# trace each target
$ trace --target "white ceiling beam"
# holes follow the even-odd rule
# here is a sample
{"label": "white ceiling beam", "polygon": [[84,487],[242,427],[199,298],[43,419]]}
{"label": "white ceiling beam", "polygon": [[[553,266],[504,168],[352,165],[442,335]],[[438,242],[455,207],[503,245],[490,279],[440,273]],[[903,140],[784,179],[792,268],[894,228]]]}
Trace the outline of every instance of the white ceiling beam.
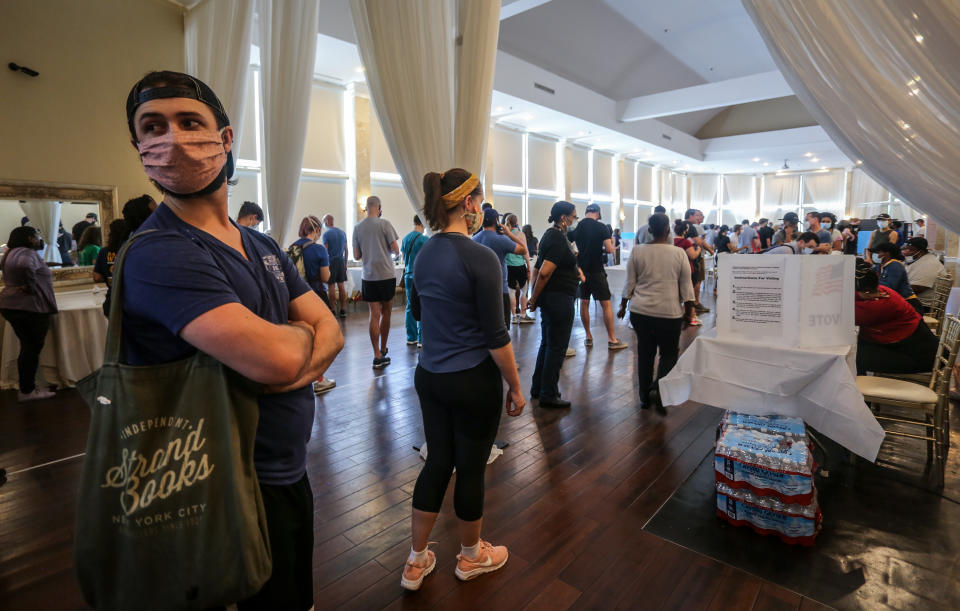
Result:
{"label": "white ceiling beam", "polygon": [[619,102],[620,120],[625,122],[636,121],[703,110],[717,108],[793,95],[793,91],[778,70],[768,72],[642,96]]}
{"label": "white ceiling beam", "polygon": [[515,0],[512,2],[504,2],[501,8],[501,13],[500,17],[501,21],[509,18],[526,11],[537,7],[547,3],[551,0]]}
{"label": "white ceiling beam", "polygon": [[689,160],[702,161],[702,142],[696,138],[656,120],[640,121],[627,124],[617,120],[615,101],[592,90],[502,51],[497,52],[494,86],[495,90],[545,107],[642,141],[657,155],[679,155]]}
{"label": "white ceiling beam", "polygon": [[805,127],[721,137],[704,140],[704,161],[734,160],[761,154],[767,156],[782,151],[786,151],[800,147],[810,148],[819,153],[837,150],[835,145],[821,126]]}

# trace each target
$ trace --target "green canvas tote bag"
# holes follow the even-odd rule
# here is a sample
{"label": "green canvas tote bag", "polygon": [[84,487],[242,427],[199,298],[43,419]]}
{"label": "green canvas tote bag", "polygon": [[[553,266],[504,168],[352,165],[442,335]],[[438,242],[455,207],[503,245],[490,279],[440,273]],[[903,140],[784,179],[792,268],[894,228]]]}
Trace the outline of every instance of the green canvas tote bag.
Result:
{"label": "green canvas tote bag", "polygon": [[104,610],[202,609],[236,602],[256,593],[269,578],[272,567],[264,508],[252,459],[261,387],[202,352],[176,362],[154,366],[132,366],[121,363],[123,262],[130,245],[150,230],[131,238],[119,254],[113,276],[111,311],[102,368],[79,382],[78,389],[92,411],[79,495],[75,543],[75,561],[82,591],[89,605]]}

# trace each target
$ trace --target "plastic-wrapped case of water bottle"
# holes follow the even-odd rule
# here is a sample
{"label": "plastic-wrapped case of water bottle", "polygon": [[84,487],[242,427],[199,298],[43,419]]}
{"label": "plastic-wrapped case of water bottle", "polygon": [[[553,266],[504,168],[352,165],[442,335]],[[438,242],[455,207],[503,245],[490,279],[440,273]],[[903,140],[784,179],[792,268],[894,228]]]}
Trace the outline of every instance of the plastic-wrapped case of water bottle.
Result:
{"label": "plastic-wrapped case of water bottle", "polygon": [[811,546],[820,527],[821,516],[817,502],[813,474],[817,468],[802,419],[777,416],[756,416],[727,411],[723,418],[715,453],[715,471],[718,516],[735,525],[747,525],[760,534],[779,536],[784,542]]}

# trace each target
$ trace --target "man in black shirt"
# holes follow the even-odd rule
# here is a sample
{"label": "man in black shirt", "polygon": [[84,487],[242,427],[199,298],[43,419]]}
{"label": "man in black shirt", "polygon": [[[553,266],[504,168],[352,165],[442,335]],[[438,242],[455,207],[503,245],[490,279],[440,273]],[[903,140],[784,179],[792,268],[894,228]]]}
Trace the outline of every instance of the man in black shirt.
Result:
{"label": "man in black shirt", "polygon": [[580,302],[580,316],[586,333],[585,346],[592,347],[593,341],[590,325],[589,303],[591,296],[601,304],[605,326],[608,334],[608,349],[613,351],[626,348],[627,344],[619,340],[614,333],[614,323],[611,296],[603,263],[604,253],[612,254],[614,250],[611,231],[604,224],[600,223],[601,213],[599,205],[590,203],[585,210],[585,218],[578,223],[576,227],[568,232],[568,239],[576,243],[578,251],[577,261],[586,279],[579,284],[578,295]]}
{"label": "man in black shirt", "polygon": [[771,241],[775,232],[768,224],[769,220],[765,218],[761,218],[759,221],[759,227],[757,231],[761,246],[761,250],[766,250],[772,246]]}
{"label": "man in black shirt", "polygon": [[83,220],[75,224],[72,228],[71,234],[75,242],[79,244],[80,238],[85,230],[87,228],[96,224],[98,219],[97,214],[93,213],[88,213]]}

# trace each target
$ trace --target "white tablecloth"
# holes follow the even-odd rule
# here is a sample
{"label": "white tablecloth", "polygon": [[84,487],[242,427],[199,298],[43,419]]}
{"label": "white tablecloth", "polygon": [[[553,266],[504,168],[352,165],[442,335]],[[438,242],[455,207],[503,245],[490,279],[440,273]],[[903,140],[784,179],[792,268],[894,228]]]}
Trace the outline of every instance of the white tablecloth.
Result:
{"label": "white tablecloth", "polygon": [[[362,267],[347,267],[347,281],[345,284],[345,289],[348,295],[351,295],[355,290],[358,291],[361,289],[361,281]],[[396,279],[398,283],[403,274],[404,268],[403,266],[395,266],[394,269]]]}
{"label": "white tablecloth", "polygon": [[[65,387],[74,387],[78,381],[101,366],[106,336],[107,322],[102,310],[106,288],[99,287],[95,289],[59,292],[55,295],[60,312],[52,318],[50,329],[40,356],[38,382]],[[0,366],[0,389],[18,388],[17,359],[20,347],[20,343],[8,322],[4,321],[2,340],[2,362]]]}
{"label": "white tablecloth", "polygon": [[851,347],[827,349],[801,349],[719,340],[715,337],[699,336],[683,353],[672,371],[659,382],[663,404],[674,405],[690,400],[726,409],[757,415],[781,415],[801,418],[811,426],[853,452],[874,462],[885,433],[866,405],[856,385],[855,370],[851,370]]}

